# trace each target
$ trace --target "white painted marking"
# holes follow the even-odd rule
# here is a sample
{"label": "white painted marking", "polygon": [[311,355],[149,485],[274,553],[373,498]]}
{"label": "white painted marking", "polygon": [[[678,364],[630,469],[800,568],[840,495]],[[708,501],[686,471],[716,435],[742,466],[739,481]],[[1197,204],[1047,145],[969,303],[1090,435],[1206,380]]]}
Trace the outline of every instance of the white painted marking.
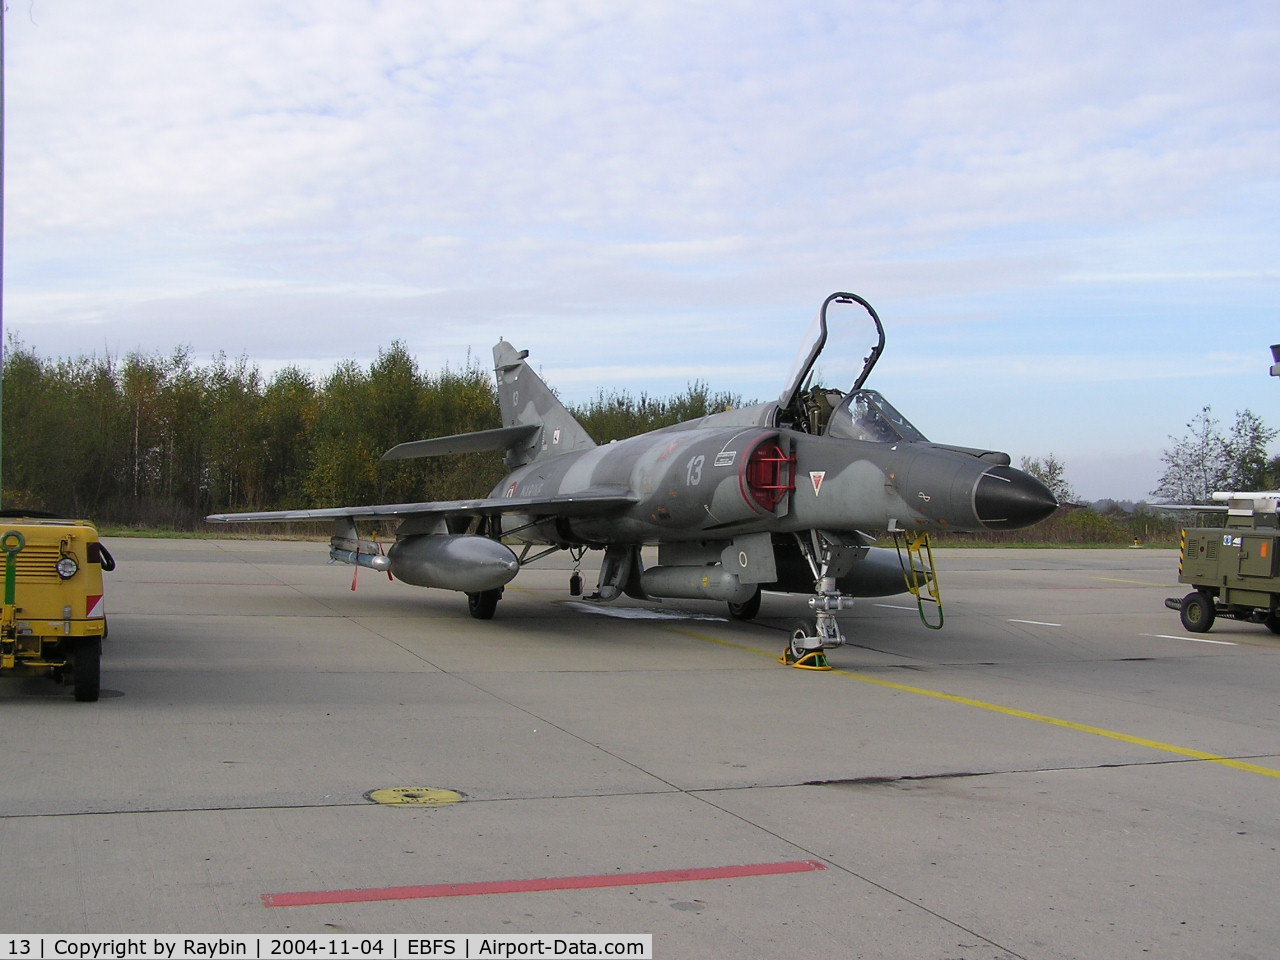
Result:
{"label": "white painted marking", "polygon": [[725,618],[692,614],[677,613],[630,607],[607,607],[589,603],[568,601],[563,603],[564,606],[587,613],[622,619],[649,620],[694,620],[726,622]]}
{"label": "white painted marking", "polygon": [[1016,619],[1010,619],[1006,622],[1034,625],[1039,625],[1055,627],[1061,627],[1062,623],[1055,623]]}
{"label": "white painted marking", "polygon": [[1163,635],[1141,634],[1146,637],[1197,642],[1221,645],[1238,645],[1237,643],[1229,641],[1220,641],[1194,637],[1186,636]]}
{"label": "white painted marking", "polygon": [[918,609],[913,606],[905,606],[879,603],[873,605],[881,608],[903,610],[914,612]]}

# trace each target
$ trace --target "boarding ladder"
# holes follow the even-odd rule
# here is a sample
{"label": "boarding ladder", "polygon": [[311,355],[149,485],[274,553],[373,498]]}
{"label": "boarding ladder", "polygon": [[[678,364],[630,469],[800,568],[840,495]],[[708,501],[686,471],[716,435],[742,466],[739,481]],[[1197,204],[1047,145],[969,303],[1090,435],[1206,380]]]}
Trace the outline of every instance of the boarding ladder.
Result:
{"label": "boarding ladder", "polygon": [[[928,533],[923,531],[913,538],[907,531],[893,531],[894,539],[907,588],[916,600],[920,618],[926,629],[941,630],[944,620],[939,586],[935,571]],[[937,609],[936,624],[925,613],[925,603],[935,604]]]}

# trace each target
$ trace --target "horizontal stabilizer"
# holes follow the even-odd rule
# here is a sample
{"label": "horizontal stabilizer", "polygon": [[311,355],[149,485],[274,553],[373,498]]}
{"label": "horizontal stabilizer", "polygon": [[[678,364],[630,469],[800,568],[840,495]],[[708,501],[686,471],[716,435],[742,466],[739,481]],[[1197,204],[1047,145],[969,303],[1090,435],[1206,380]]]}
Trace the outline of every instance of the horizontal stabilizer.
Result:
{"label": "horizontal stabilizer", "polygon": [[524,444],[542,428],[537,424],[522,424],[507,427],[450,436],[401,443],[384,453],[381,459],[385,461],[488,451],[506,451]]}
{"label": "horizontal stabilizer", "polygon": [[466,500],[259,512],[214,514],[204,518],[210,522],[283,522],[365,517],[408,517],[487,516],[515,513],[552,517],[604,516],[622,510],[637,501],[635,496],[614,491],[587,492],[551,497],[509,497]]}

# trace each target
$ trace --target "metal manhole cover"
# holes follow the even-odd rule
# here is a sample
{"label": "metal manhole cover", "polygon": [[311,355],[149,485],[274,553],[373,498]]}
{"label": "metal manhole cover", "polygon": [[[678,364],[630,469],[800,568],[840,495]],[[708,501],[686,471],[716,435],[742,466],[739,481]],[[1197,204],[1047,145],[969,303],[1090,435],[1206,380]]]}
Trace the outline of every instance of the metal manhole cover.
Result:
{"label": "metal manhole cover", "polygon": [[465,795],[459,792],[442,788],[420,787],[408,787],[406,788],[387,788],[374,790],[365,794],[366,798],[375,803],[390,805],[440,806],[465,800]]}

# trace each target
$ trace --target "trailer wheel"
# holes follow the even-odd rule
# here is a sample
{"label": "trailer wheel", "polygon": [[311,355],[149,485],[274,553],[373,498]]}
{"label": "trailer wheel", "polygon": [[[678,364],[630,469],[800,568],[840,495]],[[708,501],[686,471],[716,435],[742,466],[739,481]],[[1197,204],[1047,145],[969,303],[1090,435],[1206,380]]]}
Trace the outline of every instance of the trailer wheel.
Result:
{"label": "trailer wheel", "polygon": [[74,699],[79,702],[95,702],[99,699],[100,683],[101,639],[94,637],[81,638],[72,650],[71,661],[71,671],[74,690]]}
{"label": "trailer wheel", "polygon": [[1280,634],[1280,613],[1273,611],[1266,616],[1263,622],[1273,634]]}
{"label": "trailer wheel", "polygon": [[1199,591],[1195,591],[1185,596],[1181,603],[1180,615],[1181,621],[1185,629],[1190,632],[1209,632],[1215,620],[1215,611],[1212,599]]}
{"label": "trailer wheel", "polygon": [[489,620],[494,617],[499,600],[504,592],[502,586],[494,589],[467,594],[469,612],[474,618],[482,620]]}

